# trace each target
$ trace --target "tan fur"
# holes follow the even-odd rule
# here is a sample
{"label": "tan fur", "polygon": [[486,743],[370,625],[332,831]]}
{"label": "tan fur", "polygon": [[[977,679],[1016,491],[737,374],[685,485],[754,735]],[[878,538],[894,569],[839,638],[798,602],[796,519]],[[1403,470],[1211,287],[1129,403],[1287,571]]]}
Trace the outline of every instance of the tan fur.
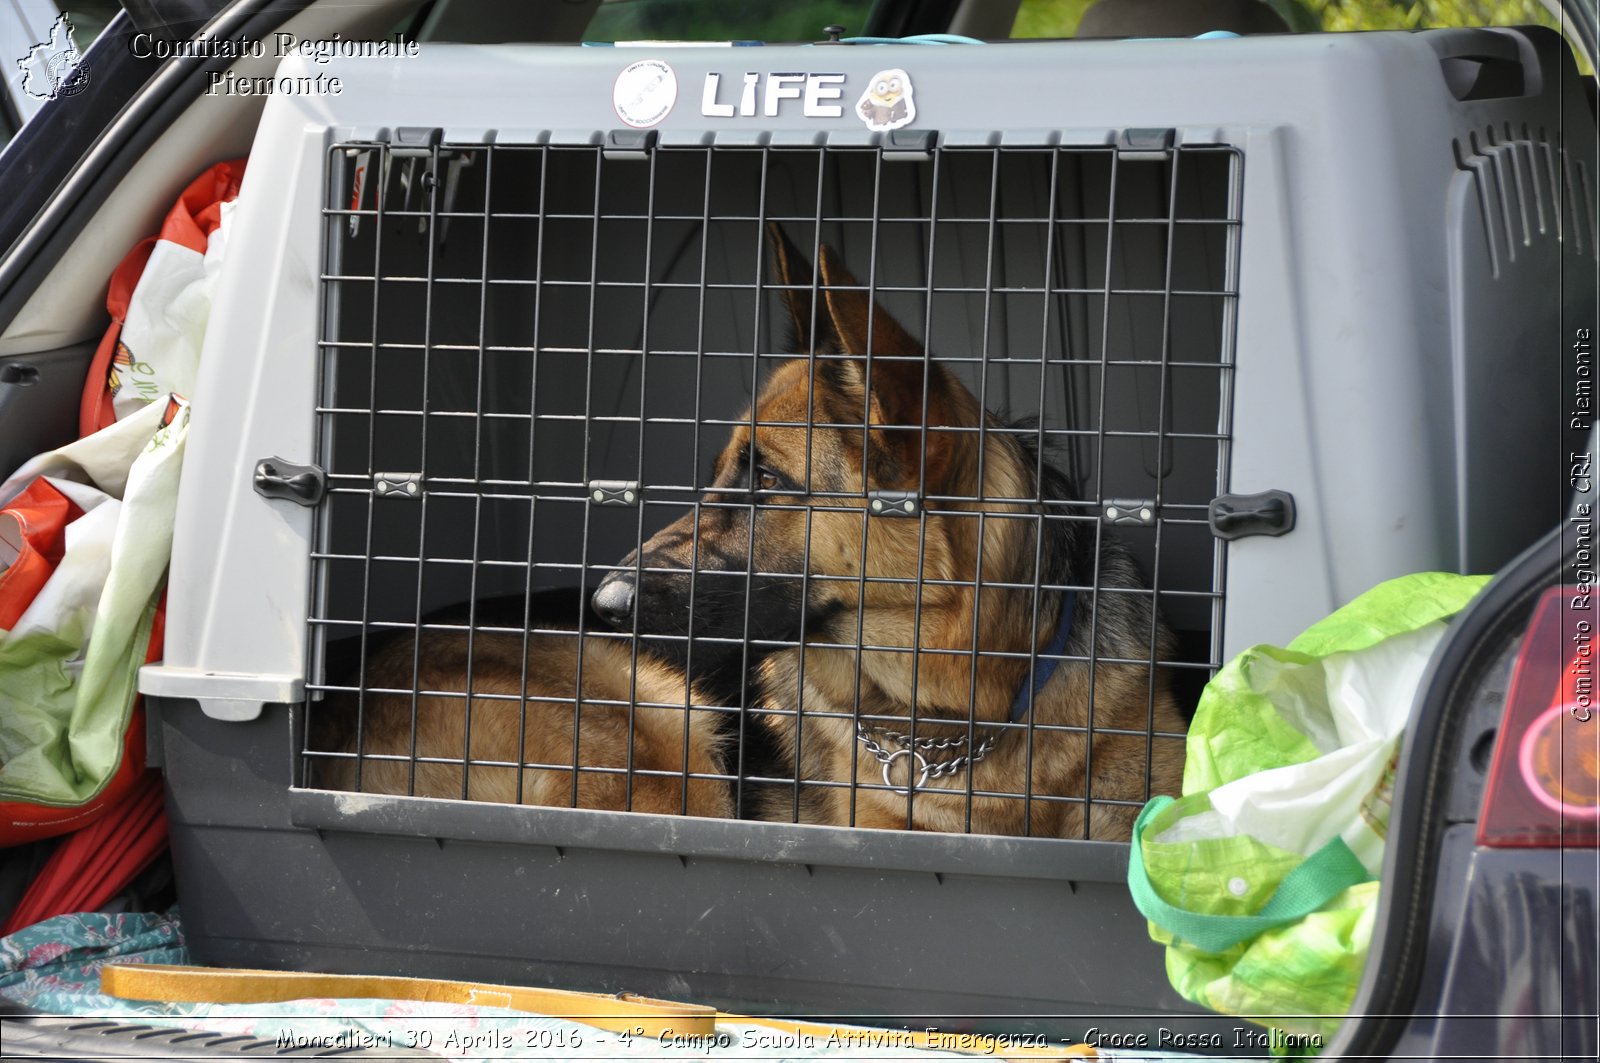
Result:
{"label": "tan fur", "polygon": [[[410,694],[368,694],[362,707],[360,788],[363,792],[518,803],[518,762],[553,766],[521,769],[521,804],[725,817],[734,814],[729,783],[712,779],[689,779],[685,805],[684,770],[698,774],[720,774],[725,768],[714,712],[686,710],[686,692],[697,706],[709,703],[698,690],[688,690],[682,673],[641,651],[635,671],[629,644],[602,637],[586,637],[583,647],[583,699],[578,747],[580,769],[578,773],[575,805],[573,787],[573,728],[579,637],[540,634],[527,638],[527,701],[524,721],[522,696],[523,636],[480,632],[472,638],[471,750],[466,752],[468,638],[465,632],[424,632],[415,690],[437,692],[415,698],[416,741],[412,740],[413,703]],[[415,643],[402,638],[375,654],[368,667],[375,687],[411,687]],[[318,784],[330,789],[355,790],[356,770],[354,758],[323,758]],[[448,759],[455,763],[416,763],[413,788],[411,757]],[[630,697],[641,703],[631,711],[632,782],[629,796]],[[340,752],[354,752],[356,736],[350,732],[338,746]],[[354,697],[344,708],[353,727]],[[374,755],[402,756],[404,760],[369,759]],[[469,761],[463,793],[463,752]]]}
{"label": "tan fur", "polygon": [[[678,554],[677,565],[693,564],[688,544],[721,536],[754,543],[751,569],[782,572],[805,552],[809,596],[837,606],[841,619],[827,631],[807,631],[807,641],[885,647],[868,651],[812,646],[777,651],[760,664],[757,717],[770,727],[799,773],[799,818],[825,824],[1001,834],[1127,838],[1136,808],[1095,803],[1085,832],[1083,803],[1004,797],[974,797],[968,821],[968,789],[1018,795],[1143,801],[1147,764],[1155,793],[1176,793],[1182,779],[1183,739],[1147,739],[1150,730],[1181,734],[1186,728],[1162,671],[1151,682],[1145,665],[1098,664],[1094,669],[1092,765],[1086,757],[1090,671],[1083,662],[1065,662],[1035,700],[1033,734],[981,726],[1008,720],[1014,696],[1031,666],[1026,658],[989,655],[1047,649],[1056,633],[1062,598],[1055,592],[975,587],[975,583],[1034,583],[1036,506],[991,501],[1038,493],[1024,450],[1008,434],[949,430],[997,423],[967,389],[868,297],[825,245],[817,258],[825,305],[813,311],[787,241],[775,230],[780,282],[796,288],[789,305],[798,335],[806,336],[811,317],[831,326],[847,358],[796,359],[775,369],[756,403],[756,431],[738,426],[716,465],[717,484],[727,483],[748,451],[808,493],[840,491],[839,497],[771,496],[760,501],[795,507],[757,509],[751,531],[740,520],[687,516],[645,545],[646,556]],[[1000,733],[999,744],[972,770],[933,780],[909,798],[884,786],[883,767],[856,739],[853,705],[865,722],[908,733],[915,705],[918,738],[962,737],[974,721],[973,744]],[[867,517],[862,491],[923,488],[930,494],[973,498],[936,507],[964,513],[915,519]],[[1133,660],[1171,657],[1170,635],[1159,626],[1128,645],[1109,645],[1102,631],[1096,656]],[[767,819],[793,819],[797,800],[794,786],[779,786],[765,796]],[[907,785],[908,755],[896,759],[895,785]],[[936,762],[967,752],[971,746],[928,755]],[[873,359],[867,380],[868,322]]]}
{"label": "tan fur", "polygon": [[[806,793],[800,809],[803,822],[897,829],[912,828],[938,831],[1127,840],[1137,808],[1100,803],[1103,799],[1143,802],[1146,758],[1150,757],[1154,793],[1177,793],[1182,781],[1183,739],[1158,738],[1153,750],[1144,734],[1105,733],[1104,729],[1147,731],[1148,691],[1143,667],[1100,665],[1096,670],[1091,829],[1084,832],[1085,732],[1050,730],[1051,726],[1086,727],[1087,675],[1081,669],[1059,674],[1036,701],[1030,772],[1028,743],[1023,733],[1009,731],[974,770],[930,781],[911,798],[883,786],[883,766],[857,742],[848,706],[855,687],[855,656],[847,651],[806,649],[800,779],[849,784]],[[802,651],[788,651],[764,661],[762,708],[789,710],[764,717],[794,757],[797,731],[792,700],[777,693],[794,689]],[[874,683],[869,654],[862,656],[862,717],[902,732],[910,731],[907,704],[886,696]],[[1154,707],[1155,729],[1181,733],[1185,726],[1165,683],[1158,682]],[[966,717],[957,718],[957,726],[928,725],[935,713],[919,707],[918,736],[940,738],[965,734]],[[791,819],[792,803],[786,792],[768,797],[768,818]],[[900,757],[889,779],[903,789],[910,777],[909,757]],[[967,818],[968,782],[975,792],[1016,796],[972,797],[970,827]],[[978,725],[974,732],[979,742],[993,731]],[[992,722],[1006,717],[981,713],[975,719]],[[998,691],[1009,701],[1016,688],[1008,685]],[[932,754],[929,759],[944,759],[952,754]],[[1064,803],[1047,798],[1080,798]]]}

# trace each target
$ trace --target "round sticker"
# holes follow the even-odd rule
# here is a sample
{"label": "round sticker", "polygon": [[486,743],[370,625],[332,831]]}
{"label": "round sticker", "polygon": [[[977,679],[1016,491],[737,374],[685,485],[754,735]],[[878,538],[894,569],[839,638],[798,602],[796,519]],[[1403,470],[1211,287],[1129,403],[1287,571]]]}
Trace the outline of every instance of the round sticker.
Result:
{"label": "round sticker", "polygon": [[1592,729],[1584,727],[1570,712],[1570,704],[1554,705],[1540,716],[1524,736],[1519,758],[1522,777],[1534,797],[1547,808],[1572,818],[1600,820],[1600,791],[1596,781],[1600,776],[1600,756]]}
{"label": "round sticker", "polygon": [[646,128],[659,124],[670,112],[677,98],[677,84],[674,72],[666,62],[655,59],[635,61],[623,69],[617,78],[614,87],[614,108],[619,118],[630,127]]}

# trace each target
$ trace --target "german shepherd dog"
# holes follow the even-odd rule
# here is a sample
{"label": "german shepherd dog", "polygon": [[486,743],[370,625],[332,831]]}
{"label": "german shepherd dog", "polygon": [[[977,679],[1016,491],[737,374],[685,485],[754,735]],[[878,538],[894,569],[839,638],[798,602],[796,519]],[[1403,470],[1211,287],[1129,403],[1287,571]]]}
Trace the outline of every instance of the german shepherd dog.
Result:
{"label": "german shepherd dog", "polygon": [[[794,782],[757,788],[766,819],[885,828],[1126,840],[1145,791],[1175,793],[1181,782],[1184,724],[1164,673],[1151,674],[1151,654],[1169,659],[1173,643],[1126,548],[1042,501],[1074,497],[1064,476],[1041,460],[1026,432],[1010,431],[867,294],[827,245],[819,246],[816,277],[779,228],[771,227],[778,279],[785,288],[798,351],[813,354],[776,367],[718,459],[704,504],[649,539],[597,588],[592,605],[610,623],[661,636],[664,647],[706,638],[768,645],[755,667],[752,712],[772,734]],[[868,517],[869,491],[941,499],[916,520]],[[1094,585],[1094,594],[1058,589]]]}
{"label": "german shepherd dog", "polygon": [[[582,639],[582,710],[576,710],[579,670],[579,634],[519,634],[483,632],[467,632],[428,631],[392,640],[374,653],[367,668],[374,687],[410,688],[415,661],[415,708],[411,693],[369,693],[361,707],[359,788],[363,792],[513,803],[610,810],[725,817],[734,813],[730,790],[725,780],[687,777],[723,773],[725,739],[716,712],[688,707],[711,705],[703,691],[687,683],[683,672],[641,650],[635,667],[631,644],[603,635]],[[326,723],[315,747],[348,754],[357,752],[355,696],[338,696],[320,716]],[[357,790],[357,759],[319,757],[317,783],[326,789]]]}

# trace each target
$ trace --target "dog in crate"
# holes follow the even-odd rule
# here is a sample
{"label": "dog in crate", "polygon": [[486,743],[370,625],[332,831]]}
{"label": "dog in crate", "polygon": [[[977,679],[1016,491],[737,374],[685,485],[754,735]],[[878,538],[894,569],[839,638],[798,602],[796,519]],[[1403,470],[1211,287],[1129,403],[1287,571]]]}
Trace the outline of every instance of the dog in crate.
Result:
{"label": "dog in crate", "polygon": [[678,669],[614,636],[568,634],[421,630],[417,634],[391,638],[372,653],[367,666],[369,692],[359,702],[352,692],[333,697],[317,716],[312,748],[343,755],[316,757],[316,785],[335,790],[591,809],[725,817],[734,814],[730,788],[723,774],[726,742],[715,712],[690,706],[710,706],[710,698]]}
{"label": "dog in crate", "polygon": [[[1076,496],[1066,477],[1040,457],[1031,433],[1003,423],[871,297],[828,246],[819,244],[816,273],[823,295],[815,300],[812,268],[776,225],[771,239],[800,357],[774,369],[714,465],[712,485],[697,509],[650,538],[597,588],[592,605],[611,623],[659,634],[748,642],[756,651],[748,706],[776,741],[789,782],[755,787],[763,818],[838,825],[1123,840],[1145,798],[1180,789],[1185,722],[1157,661],[1170,660],[1174,644],[1127,548],[1058,504]],[[921,497],[937,500],[913,517],[875,516],[898,506],[916,514]]]}

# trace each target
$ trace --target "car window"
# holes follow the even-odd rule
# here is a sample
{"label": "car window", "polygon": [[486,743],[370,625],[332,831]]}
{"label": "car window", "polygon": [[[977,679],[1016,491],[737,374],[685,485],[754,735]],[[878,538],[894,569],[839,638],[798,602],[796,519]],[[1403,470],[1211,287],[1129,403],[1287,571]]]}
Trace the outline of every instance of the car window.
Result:
{"label": "car window", "polygon": [[1322,30],[1329,31],[1523,25],[1537,24],[1559,29],[1559,23],[1538,0],[1288,0],[1301,3],[1320,20]]}
{"label": "car window", "polygon": [[792,0],[786,3],[753,5],[746,0],[604,0],[584,34],[585,40],[606,41],[650,39],[713,40],[813,41],[822,39],[823,27],[833,24],[843,25],[849,33],[860,34],[867,24],[874,0]]}
{"label": "car window", "polygon": [[0,148],[11,140],[23,124],[51,98],[76,92],[88,74],[78,69],[79,61],[121,6],[113,0],[85,0],[64,8],[51,0],[8,0],[0,5],[0,62],[5,65],[4,92],[0,94]]}
{"label": "car window", "polygon": [[[1293,32],[1366,30],[1539,24],[1560,30],[1558,20],[1537,0],[1259,0],[1276,13]],[[1087,10],[1096,5],[1097,0],[1022,0],[1012,31],[1012,38],[1055,38],[1075,36]],[[1098,0],[1101,4],[1116,5],[1120,0]],[[1217,8],[1237,8],[1223,4]]]}

